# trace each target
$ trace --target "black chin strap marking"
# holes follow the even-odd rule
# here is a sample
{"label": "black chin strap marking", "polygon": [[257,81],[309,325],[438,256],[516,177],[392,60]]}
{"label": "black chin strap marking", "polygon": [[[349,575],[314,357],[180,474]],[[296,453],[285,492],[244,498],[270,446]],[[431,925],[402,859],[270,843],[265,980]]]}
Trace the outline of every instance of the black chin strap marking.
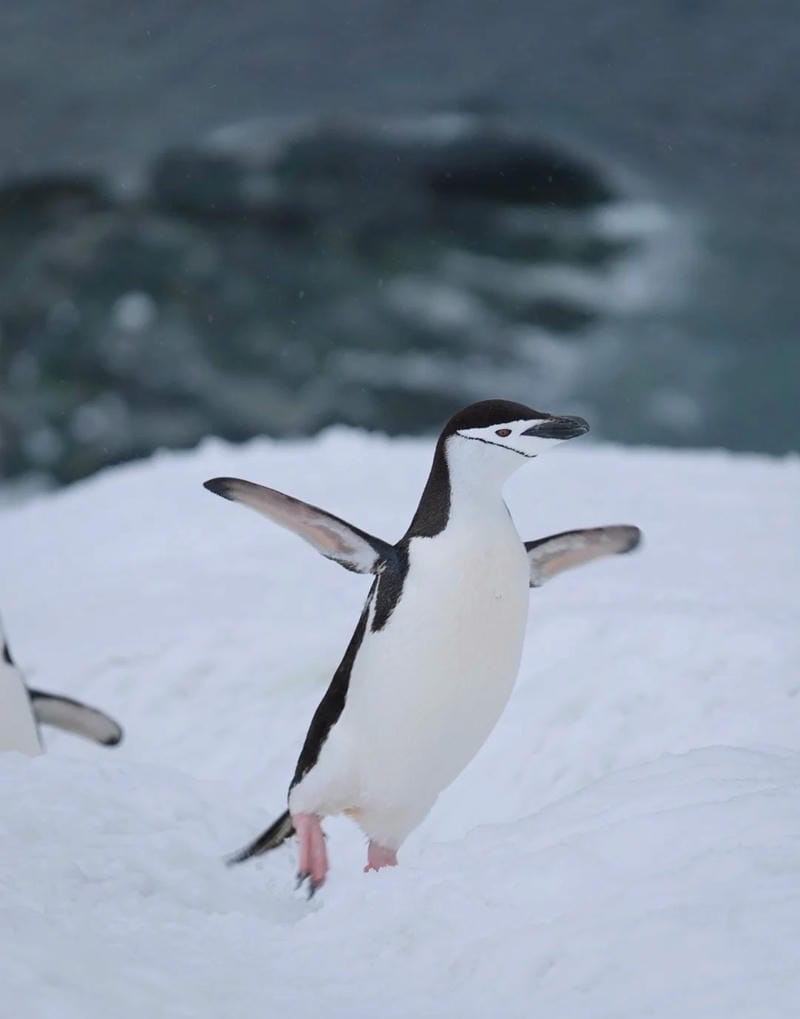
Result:
{"label": "black chin strap marking", "polygon": [[537,454],[528,454],[516,449],[510,449],[508,447],[477,436],[468,436],[460,432],[456,433],[461,437],[466,438],[472,441],[477,441],[513,452],[526,458],[536,458]]}

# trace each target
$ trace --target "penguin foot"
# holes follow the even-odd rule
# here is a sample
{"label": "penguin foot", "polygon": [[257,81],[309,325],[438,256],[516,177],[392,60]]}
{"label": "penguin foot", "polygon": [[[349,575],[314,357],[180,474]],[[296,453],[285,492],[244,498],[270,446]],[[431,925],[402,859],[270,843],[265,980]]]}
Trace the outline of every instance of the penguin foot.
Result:
{"label": "penguin foot", "polygon": [[320,886],[321,885],[314,881],[309,873],[298,872],[296,877],[295,890],[296,891],[303,887],[304,883],[307,881],[308,883],[306,892],[306,896],[309,901],[312,898]]}
{"label": "penguin foot", "polygon": [[299,888],[308,880],[308,899],[324,884],[328,871],[328,861],[324,835],[321,826],[320,819],[316,814],[299,813],[292,815],[292,821],[297,835],[299,850],[298,874],[296,887]]}
{"label": "penguin foot", "polygon": [[382,846],[370,840],[368,848],[368,860],[367,864],[364,868],[364,872],[374,871],[378,871],[384,867],[390,867],[397,866],[398,864],[396,851]]}

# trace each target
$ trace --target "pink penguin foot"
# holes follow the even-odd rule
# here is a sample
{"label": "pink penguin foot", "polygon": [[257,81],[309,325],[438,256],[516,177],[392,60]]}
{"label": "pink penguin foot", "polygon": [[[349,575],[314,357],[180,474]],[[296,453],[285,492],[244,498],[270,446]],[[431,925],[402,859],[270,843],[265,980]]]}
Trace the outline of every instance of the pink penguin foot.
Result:
{"label": "pink penguin foot", "polygon": [[297,888],[301,887],[306,880],[308,881],[308,898],[312,897],[317,890],[324,884],[328,870],[328,861],[324,835],[321,826],[320,819],[316,814],[298,813],[291,816],[298,840],[299,854],[297,881]]}
{"label": "pink penguin foot", "polygon": [[367,864],[364,868],[364,872],[374,871],[378,871],[384,867],[390,867],[397,866],[398,864],[396,851],[382,846],[374,842],[370,841],[368,849],[368,860]]}

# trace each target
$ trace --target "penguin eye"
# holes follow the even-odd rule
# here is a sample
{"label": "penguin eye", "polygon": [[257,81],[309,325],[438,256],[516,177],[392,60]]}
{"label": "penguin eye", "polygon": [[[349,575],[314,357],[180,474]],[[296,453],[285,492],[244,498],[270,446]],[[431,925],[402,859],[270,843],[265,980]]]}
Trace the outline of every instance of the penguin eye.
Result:
{"label": "penguin eye", "polygon": [[496,435],[500,437],[508,437],[511,433],[511,429],[505,428],[501,428],[496,430]]}

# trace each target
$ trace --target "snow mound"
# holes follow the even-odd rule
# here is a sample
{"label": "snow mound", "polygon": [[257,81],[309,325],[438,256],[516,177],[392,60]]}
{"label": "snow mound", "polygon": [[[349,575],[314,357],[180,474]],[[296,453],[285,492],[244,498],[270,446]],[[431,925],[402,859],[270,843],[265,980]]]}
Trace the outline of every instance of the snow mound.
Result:
{"label": "snow mound", "polygon": [[799,463],[722,454],[570,447],[522,470],[507,489],[510,508],[525,539],[576,526],[632,521],[646,531],[642,551],[564,575],[532,595],[527,649],[515,695],[493,737],[403,849],[399,870],[364,876],[362,838],[345,820],[328,823],[331,881],[311,904],[292,894],[293,848],[230,871],[220,861],[278,813],[306,725],[354,625],[368,583],[321,559],[290,535],[202,491],[202,480],[222,473],[250,477],[306,499],[392,541],[404,531],[428,469],[430,442],[390,440],[335,429],[312,443],[205,444],[193,454],[164,454],[1,512],[0,604],[15,654],[35,685],[85,699],[116,715],[126,728],[126,743],[110,752],[49,732],[45,757],[0,756],[0,927],[4,933],[0,970],[4,1012],[19,1018],[247,1017],[285,1010],[303,1016],[513,1016],[712,1019],[793,1017],[800,1013],[800,768],[797,514]]}

